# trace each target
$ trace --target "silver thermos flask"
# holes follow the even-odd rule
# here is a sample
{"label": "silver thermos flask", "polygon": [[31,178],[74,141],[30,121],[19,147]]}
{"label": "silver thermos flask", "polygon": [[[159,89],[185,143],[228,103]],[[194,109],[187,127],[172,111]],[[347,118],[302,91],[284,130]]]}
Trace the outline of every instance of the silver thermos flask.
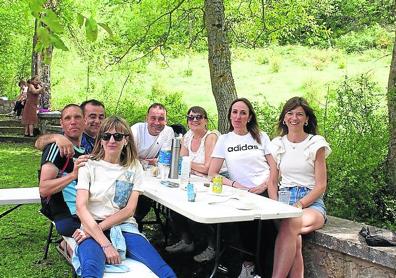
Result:
{"label": "silver thermos flask", "polygon": [[181,138],[173,138],[172,141],[172,148],[171,150],[172,154],[170,171],[169,178],[173,179],[177,179],[178,177],[178,173],[180,152],[181,142]]}

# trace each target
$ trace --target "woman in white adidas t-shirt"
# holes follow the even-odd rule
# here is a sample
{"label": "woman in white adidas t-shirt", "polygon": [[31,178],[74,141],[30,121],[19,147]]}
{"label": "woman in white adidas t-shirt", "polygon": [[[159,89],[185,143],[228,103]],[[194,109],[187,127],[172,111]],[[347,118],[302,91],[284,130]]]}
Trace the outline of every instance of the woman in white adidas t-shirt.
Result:
{"label": "woman in white adidas t-shirt", "polygon": [[[259,130],[256,115],[250,101],[244,98],[240,98],[233,101],[228,112],[228,118],[230,125],[229,133],[220,136],[216,144],[212,155],[212,159],[209,170],[209,176],[215,176],[219,173],[224,160],[227,166],[229,177],[223,177],[223,184],[243,190],[247,190],[252,193],[270,196],[272,198],[276,198],[276,176],[274,176],[276,165],[270,153],[269,146],[270,140],[267,134]],[[248,250],[253,250],[255,242],[257,228],[254,222],[240,222],[239,229],[242,243]],[[263,224],[263,235],[262,235],[265,252],[268,252],[266,258],[272,259],[272,254],[268,254],[273,252],[273,246],[270,246],[275,239],[275,233],[272,221],[268,221]],[[252,273],[254,268],[254,265],[250,258],[245,258],[240,277],[253,277]]]}
{"label": "woman in white adidas t-shirt", "polygon": [[294,277],[304,277],[304,271],[301,234],[305,234],[320,228],[325,224],[326,212],[322,197],[325,192],[327,183],[326,163],[325,159],[330,154],[331,150],[325,139],[317,133],[317,121],[313,110],[302,97],[294,97],[286,102],[279,118],[278,128],[282,136],[274,138],[271,144],[271,152],[277,164],[277,168],[280,173],[279,190],[280,200],[296,207],[303,209],[303,217],[282,219],[276,241],[274,258],[273,277],[286,277],[290,275]]}

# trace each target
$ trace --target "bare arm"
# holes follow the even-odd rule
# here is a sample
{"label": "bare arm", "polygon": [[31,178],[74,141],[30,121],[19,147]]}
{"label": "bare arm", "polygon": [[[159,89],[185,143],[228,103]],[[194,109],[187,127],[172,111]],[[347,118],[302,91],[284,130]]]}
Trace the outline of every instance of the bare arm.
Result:
{"label": "bare arm", "polygon": [[54,164],[49,162],[44,164],[41,168],[40,182],[39,187],[39,191],[41,196],[46,197],[58,192],[59,192],[70,183],[77,178],[77,172],[73,171],[73,172],[61,177],[57,178],[59,170]]}
{"label": "bare arm", "polygon": [[30,91],[34,94],[40,94],[42,91],[44,87],[40,85],[38,85],[39,88],[37,89],[31,84],[28,85],[29,91]]}
{"label": "bare arm", "polygon": [[[219,174],[219,172],[223,164],[224,160],[223,158],[212,158],[211,160],[209,169],[208,174],[209,177],[213,177]],[[241,189],[247,190],[248,188],[241,184],[235,181],[233,181],[223,176],[223,184],[226,185]]]}
{"label": "bare arm", "polygon": [[45,163],[41,168],[39,191],[41,196],[46,197],[61,191],[65,187],[74,180],[76,180],[78,176],[78,168],[84,166],[89,157],[88,155],[83,155],[78,158],[74,163],[73,172],[69,173],[64,176],[57,178],[59,170],[53,163],[49,162]]}
{"label": "bare arm", "polygon": [[60,134],[46,134],[41,136],[37,139],[35,143],[35,147],[40,150],[44,150],[45,146],[52,143],[56,143],[56,144],[60,150],[60,154],[63,158],[63,156],[67,157],[71,157],[75,154],[74,153],[73,143],[68,139],[64,136]]}
{"label": "bare arm", "polygon": [[197,172],[207,175],[209,170],[209,166],[211,161],[211,155],[212,153],[217,140],[217,135],[212,133],[207,136],[204,144],[205,148],[205,158],[204,163],[198,163],[192,162],[191,165],[191,169]]}
{"label": "bare arm", "polygon": [[269,165],[270,167],[270,175],[267,181],[268,190],[268,194],[271,199],[276,200],[278,199],[277,193],[278,191],[278,183],[279,171],[278,171],[276,163],[272,155],[267,155],[266,157]]}
{"label": "bare arm", "polygon": [[257,194],[260,194],[264,192],[264,191],[268,189],[268,194],[271,199],[277,200],[277,191],[276,182],[274,186],[275,179],[274,181],[274,175],[276,174],[273,169],[276,169],[276,164],[271,154],[266,154],[265,157],[270,167],[270,174],[268,178],[259,185],[250,189],[249,188],[249,192]]}
{"label": "bare arm", "polygon": [[320,197],[321,197],[324,192],[326,191],[327,183],[327,173],[325,157],[325,151],[324,146],[317,151],[316,155],[316,159],[314,163],[315,179],[315,185],[311,192],[305,196],[305,197],[300,200],[301,203],[303,208],[307,207]]}
{"label": "bare arm", "polygon": [[188,156],[189,154],[189,153],[188,149],[184,146],[183,141],[184,143],[184,138],[182,138],[181,141],[180,157],[181,156]]}

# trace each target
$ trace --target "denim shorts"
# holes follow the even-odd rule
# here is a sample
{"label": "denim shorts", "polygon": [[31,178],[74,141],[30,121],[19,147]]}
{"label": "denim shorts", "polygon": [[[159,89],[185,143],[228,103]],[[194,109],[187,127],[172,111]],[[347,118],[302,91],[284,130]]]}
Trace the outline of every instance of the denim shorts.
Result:
{"label": "denim shorts", "polygon": [[[303,186],[296,186],[292,187],[285,187],[280,189],[280,191],[288,191],[290,192],[290,196],[289,205],[294,205],[297,201],[301,199],[309,193],[312,190],[308,188]],[[326,221],[327,219],[326,208],[322,197],[321,197],[317,199],[310,205],[308,207],[316,210],[320,212],[323,216]]]}

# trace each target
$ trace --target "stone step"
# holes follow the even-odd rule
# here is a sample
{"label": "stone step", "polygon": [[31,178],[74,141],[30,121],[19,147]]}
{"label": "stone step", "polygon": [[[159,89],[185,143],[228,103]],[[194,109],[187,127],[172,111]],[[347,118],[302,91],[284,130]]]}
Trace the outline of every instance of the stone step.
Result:
{"label": "stone step", "polygon": [[0,120],[0,126],[3,127],[23,127],[23,126],[20,120],[14,119],[4,119]]}
{"label": "stone step", "polygon": [[24,127],[11,127],[7,126],[5,127],[0,125],[0,135],[13,134],[23,134],[24,132]]}
{"label": "stone step", "polygon": [[33,146],[34,144],[34,143],[37,138],[38,137],[26,137],[22,136],[8,135],[3,135],[5,136],[0,136],[0,142],[17,143],[31,143]]}

